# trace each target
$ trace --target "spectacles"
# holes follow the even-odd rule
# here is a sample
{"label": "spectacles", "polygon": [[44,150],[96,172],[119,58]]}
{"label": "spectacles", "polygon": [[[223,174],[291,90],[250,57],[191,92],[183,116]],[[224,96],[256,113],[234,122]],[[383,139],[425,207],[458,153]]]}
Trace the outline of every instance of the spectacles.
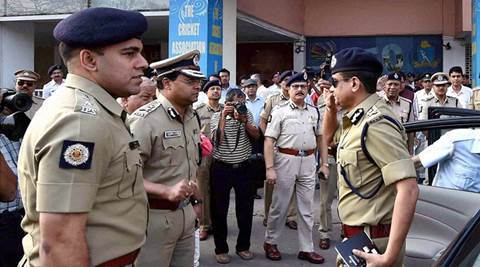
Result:
{"label": "spectacles", "polygon": [[177,79],[179,80],[183,83],[190,86],[199,85],[201,84],[202,80],[200,79],[189,79],[185,80],[181,79]]}
{"label": "spectacles", "polygon": [[347,81],[351,79],[352,78],[348,79],[342,79],[338,80],[331,78],[331,83],[334,88],[335,88],[337,87],[339,82],[342,81]]}
{"label": "spectacles", "polygon": [[30,81],[26,81],[20,80],[18,82],[17,80],[17,85],[19,86],[23,86],[25,84],[30,87],[34,85],[34,82]]}

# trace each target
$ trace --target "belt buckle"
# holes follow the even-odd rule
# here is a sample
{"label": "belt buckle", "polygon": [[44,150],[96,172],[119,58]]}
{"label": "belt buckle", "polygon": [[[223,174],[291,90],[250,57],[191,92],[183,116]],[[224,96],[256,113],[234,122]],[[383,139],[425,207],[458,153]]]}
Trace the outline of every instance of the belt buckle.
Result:
{"label": "belt buckle", "polygon": [[307,154],[305,150],[299,150],[298,152],[298,156],[304,157],[305,155],[306,157],[306,153]]}

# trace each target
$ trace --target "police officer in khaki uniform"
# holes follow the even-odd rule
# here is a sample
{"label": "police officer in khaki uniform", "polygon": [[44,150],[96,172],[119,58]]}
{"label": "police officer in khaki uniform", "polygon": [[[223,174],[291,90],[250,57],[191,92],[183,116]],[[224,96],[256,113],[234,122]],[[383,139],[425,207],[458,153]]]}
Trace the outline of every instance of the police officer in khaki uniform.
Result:
{"label": "police officer in khaki uniform", "polygon": [[[339,198],[338,209],[343,231],[347,239],[363,231],[370,236],[379,249],[381,254],[373,254],[354,250],[354,254],[367,260],[367,265],[378,266],[402,266],[406,238],[413,216],[418,195],[415,169],[407,150],[406,135],[404,129],[386,103],[375,94],[377,78],[381,75],[383,67],[374,54],[360,48],[347,48],[336,53],[332,59],[332,83],[335,88],[334,96],[330,93],[326,96],[327,102],[323,125],[324,135],[329,136],[338,129],[340,136],[337,153]],[[335,101],[345,110],[341,128],[337,127],[337,110]],[[338,259],[337,264],[342,267],[342,262]]]}
{"label": "police officer in khaki uniform", "polygon": [[[319,192],[319,204],[320,208],[318,232],[320,237],[319,244],[320,249],[324,249],[325,250],[330,248],[330,239],[333,228],[332,221],[332,212],[331,208],[333,201],[336,197],[337,189],[337,180],[338,176],[336,168],[334,149],[327,144],[322,143],[321,152],[326,154],[321,157],[320,165],[319,182],[320,187]],[[317,105],[320,115],[320,124],[322,123],[326,105],[324,98],[322,93],[317,101]],[[318,83],[317,87],[321,89],[326,87],[329,88],[331,84],[327,81],[321,80]]]}
{"label": "police officer in khaki uniform", "polygon": [[446,95],[449,82],[448,74],[441,72],[436,72],[431,78],[433,85],[433,93],[431,96],[420,99],[419,104],[419,120],[424,120],[428,119],[428,107],[458,107],[458,99],[454,97]]}
{"label": "police officer in khaki uniform", "polygon": [[147,222],[147,199],[142,183],[142,165],[138,147],[125,124],[126,113],[114,99],[138,93],[142,75],[148,64],[141,54],[143,46],[140,38],[147,28],[146,18],[138,12],[107,8],[90,8],[75,13],[58,23],[54,30],[54,36],[60,42],[59,51],[69,70],[64,89],[59,91],[45,102],[31,122],[22,142],[19,159],[20,188],[26,213],[21,225],[27,234],[23,240],[25,255],[18,266],[116,266],[133,264],[140,248],[144,244]]}
{"label": "police officer in khaki uniform", "polygon": [[28,94],[32,100],[32,104],[31,108],[27,111],[25,113],[31,120],[34,115],[43,103],[44,99],[41,98],[34,95],[34,92],[39,79],[40,79],[40,75],[33,71],[29,70],[17,70],[15,74],[16,81],[15,88],[17,92],[22,92]]}
{"label": "police officer in khaki uniform", "polygon": [[[399,95],[400,91],[401,82],[401,78],[399,74],[395,72],[387,74],[387,80],[385,84],[384,91],[385,93],[382,98],[385,102],[392,110],[398,120],[402,123],[410,122],[414,121],[413,105],[411,100],[403,97]],[[413,154],[414,136],[411,132],[408,136],[408,147],[410,154]]]}
{"label": "police officer in khaki uniform", "polygon": [[[286,218],[288,207],[293,194],[297,200],[297,208],[300,214],[298,222],[299,253],[298,258],[316,264],[324,263],[324,258],[314,252],[312,233],[314,220],[313,211],[313,205],[316,177],[316,165],[315,150],[320,147],[321,141],[318,109],[305,103],[305,98],[308,94],[307,73],[298,73],[289,78],[286,84],[289,88],[289,101],[274,108],[265,132],[265,159],[267,183],[274,185],[272,204],[269,214],[264,246],[266,257],[272,260],[281,260],[281,255],[277,247],[281,233],[284,227],[283,223]],[[277,152],[274,156],[274,146],[277,146]]]}
{"label": "police officer in khaki uniform", "polygon": [[472,95],[471,100],[469,106],[470,109],[476,110],[480,110],[480,88],[474,88],[472,91]]}
{"label": "police officer in khaki uniform", "polygon": [[[207,239],[211,231],[210,204],[210,168],[212,160],[212,156],[207,156],[202,159],[202,162],[197,171],[197,178],[199,190],[203,196],[204,204],[203,202],[202,216],[200,219],[200,230],[199,237],[202,241]],[[208,98],[208,102],[201,104],[195,109],[200,119],[201,127],[201,131],[205,136],[211,140],[210,121],[214,113],[219,112],[223,109],[224,105],[219,103],[221,95],[221,86],[220,81],[216,80],[209,81],[203,86],[202,91],[205,92]]]}
{"label": "police officer in khaki uniform", "polygon": [[[264,107],[260,115],[260,121],[259,126],[263,133],[266,130],[269,116],[271,115],[273,108],[279,105],[287,102],[289,98],[288,92],[289,88],[286,84],[287,80],[293,75],[297,72],[290,70],[282,72],[279,78],[280,82],[281,92],[272,95],[268,97],[265,101]],[[267,226],[268,215],[272,200],[273,186],[264,181],[264,216],[263,225]],[[286,224],[289,228],[293,229],[297,229],[296,216],[297,211],[294,197],[292,197],[289,207],[286,220]]]}
{"label": "police officer in khaki uniform", "polygon": [[134,137],[138,139],[140,143],[141,156],[144,164],[144,183],[148,196],[150,209],[147,241],[139,256],[139,266],[193,266],[194,252],[194,234],[197,217],[201,217],[201,206],[203,201],[199,193],[195,182],[197,170],[201,157],[199,146],[200,140],[200,127],[199,118],[192,108],[192,104],[197,100],[201,82],[205,77],[200,71],[198,64],[200,53],[197,49],[181,55],[150,64],[151,68],[155,70],[159,91],[158,98],[149,104],[140,108],[129,117],[130,126]]}

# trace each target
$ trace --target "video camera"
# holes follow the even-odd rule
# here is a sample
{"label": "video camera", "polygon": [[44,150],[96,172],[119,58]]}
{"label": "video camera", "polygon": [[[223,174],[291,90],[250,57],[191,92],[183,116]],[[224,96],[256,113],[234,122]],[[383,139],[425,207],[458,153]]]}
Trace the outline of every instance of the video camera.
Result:
{"label": "video camera", "polygon": [[327,81],[331,81],[332,76],[331,67],[332,54],[329,52],[328,52],[325,58],[325,62],[320,65],[320,78]]}
{"label": "video camera", "polygon": [[24,135],[27,128],[30,122],[30,120],[24,112],[28,111],[31,107],[33,102],[31,98],[28,94],[8,89],[0,89],[1,102],[0,103],[0,111],[5,111],[5,107],[9,111],[0,113],[0,133],[5,135],[8,138],[13,141],[18,141]]}
{"label": "video camera", "polygon": [[243,102],[227,102],[226,105],[232,105],[239,115],[247,115],[248,111],[247,107],[246,106]]}

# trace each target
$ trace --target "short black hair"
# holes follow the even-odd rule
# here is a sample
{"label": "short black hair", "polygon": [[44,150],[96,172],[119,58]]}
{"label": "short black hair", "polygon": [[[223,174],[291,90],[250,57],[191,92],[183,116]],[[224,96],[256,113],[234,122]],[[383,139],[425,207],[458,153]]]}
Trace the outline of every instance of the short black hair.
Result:
{"label": "short black hair", "polygon": [[67,63],[68,62],[73,58],[76,51],[79,51],[83,49],[87,49],[92,51],[100,55],[103,55],[103,51],[104,47],[78,47],[70,46],[63,42],[60,42],[59,47],[59,53],[63,61],[63,62]]}
{"label": "short black hair", "polygon": [[233,89],[229,89],[227,92],[225,99],[226,102],[231,102],[233,101],[235,96],[240,97],[245,97],[245,95],[243,91],[241,89],[237,88],[231,88]]}
{"label": "short black hair", "polygon": [[367,93],[371,94],[376,93],[376,89],[377,81],[381,74],[376,74],[371,72],[363,71],[347,71],[345,72],[340,72],[340,74],[343,78],[348,79],[352,78],[353,77],[357,77],[363,84],[366,87]]}
{"label": "short black hair", "polygon": [[463,71],[462,67],[458,66],[453,66],[455,67],[450,68],[449,72],[449,76],[454,72],[455,72],[459,73],[463,75]]}
{"label": "short black hair", "polygon": [[166,78],[172,81],[175,81],[181,73],[179,71],[175,71],[170,73],[169,73],[163,76],[159,79],[157,81],[157,86],[159,90],[165,89],[163,87],[162,79]]}
{"label": "short black hair", "polygon": [[230,77],[230,71],[225,68],[221,68],[223,69],[219,70],[217,74],[220,75],[221,72],[229,73],[228,74]]}

